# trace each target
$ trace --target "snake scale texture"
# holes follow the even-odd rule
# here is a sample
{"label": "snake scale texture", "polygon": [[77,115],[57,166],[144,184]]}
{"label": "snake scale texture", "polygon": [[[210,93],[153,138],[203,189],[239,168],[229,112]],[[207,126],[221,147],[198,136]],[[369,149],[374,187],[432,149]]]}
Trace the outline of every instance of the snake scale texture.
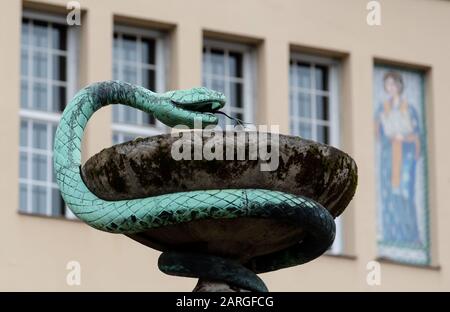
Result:
{"label": "snake scale texture", "polygon": [[66,204],[77,217],[96,229],[114,233],[133,234],[157,227],[210,218],[267,217],[289,218],[312,233],[301,243],[275,253],[254,258],[246,267],[257,273],[270,271],[307,262],[322,254],[334,241],[335,227],[333,218],[325,208],[310,199],[281,192],[259,189],[216,189],[182,192],[128,200],[107,201],[100,198],[90,191],[84,182],[81,173],[81,144],[84,130],[88,121],[97,110],[110,104],[124,104],[154,115],[156,119],[171,127],[181,124],[193,128],[195,120],[201,119],[203,126],[218,124],[214,111],[226,104],[224,94],[204,88],[154,93],[142,87],[118,81],[105,81],[90,85],[78,92],[65,109],[56,133],[54,148],[54,165],[57,181]]}

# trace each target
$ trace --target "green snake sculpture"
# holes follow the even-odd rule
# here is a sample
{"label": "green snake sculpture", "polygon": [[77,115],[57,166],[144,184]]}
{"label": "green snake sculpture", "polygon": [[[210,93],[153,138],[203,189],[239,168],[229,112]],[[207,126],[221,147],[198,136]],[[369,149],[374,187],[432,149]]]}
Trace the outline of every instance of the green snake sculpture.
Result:
{"label": "green snake sculpture", "polygon": [[[225,105],[224,94],[201,87],[158,94],[141,87],[118,81],[105,81],[88,86],[78,92],[65,109],[56,133],[54,148],[54,166],[58,185],[65,203],[78,218],[95,228],[104,231],[129,235],[153,228],[179,223],[208,218],[219,218],[256,217],[279,218],[284,217],[292,219],[311,233],[303,242],[277,252],[252,259],[245,267],[256,273],[266,272],[310,261],[325,252],[334,240],[335,228],[333,217],[324,207],[310,199],[277,191],[258,189],[232,189],[191,191],[127,200],[108,201],[100,198],[87,187],[80,172],[81,160],[81,144],[84,130],[91,116],[99,109],[110,104],[120,103],[153,114],[155,118],[171,128],[179,124],[194,128],[194,120],[201,120],[202,126],[215,125],[219,121],[215,113]],[[168,265],[161,268],[169,273],[177,268],[170,255],[166,257]],[[265,290],[264,285],[246,285],[255,290]],[[184,272],[174,272],[187,276],[197,275],[188,270]]]}

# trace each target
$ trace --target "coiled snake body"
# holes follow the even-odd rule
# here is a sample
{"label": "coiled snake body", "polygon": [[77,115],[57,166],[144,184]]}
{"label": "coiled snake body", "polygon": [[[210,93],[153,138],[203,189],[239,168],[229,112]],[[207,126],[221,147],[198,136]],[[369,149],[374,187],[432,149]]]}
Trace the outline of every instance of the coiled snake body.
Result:
{"label": "coiled snake body", "polygon": [[[129,235],[157,227],[207,218],[232,218],[244,216],[274,218],[289,218],[312,233],[301,243],[271,254],[256,257],[244,266],[256,273],[274,270],[310,261],[324,252],[334,240],[334,221],[329,212],[319,204],[306,198],[277,191],[257,189],[232,189],[192,191],[127,200],[108,201],[100,198],[90,191],[84,182],[80,172],[81,158],[81,143],[84,130],[89,119],[97,110],[107,105],[119,103],[130,106],[154,115],[156,119],[171,127],[182,124],[192,128],[196,119],[201,120],[203,126],[217,124],[217,118],[213,113],[225,105],[225,97],[220,93],[204,88],[175,91],[158,94],[141,87],[118,81],[106,81],[91,85],[79,91],[64,111],[55,136],[54,153],[54,165],[57,181],[64,201],[76,216],[94,228],[104,231]],[[160,268],[170,274],[172,270],[177,270],[173,263],[166,266],[162,263]],[[199,275],[181,267],[179,275],[193,276]],[[255,290],[264,290],[264,287],[254,286]],[[172,217],[167,219],[168,211]],[[232,278],[231,282],[240,283]]]}

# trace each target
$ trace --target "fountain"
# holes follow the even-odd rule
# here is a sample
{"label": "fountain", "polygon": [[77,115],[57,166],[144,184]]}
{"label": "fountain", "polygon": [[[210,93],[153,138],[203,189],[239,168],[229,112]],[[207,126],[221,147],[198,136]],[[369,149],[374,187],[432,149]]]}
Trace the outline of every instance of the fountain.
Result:
{"label": "fountain", "polygon": [[[103,150],[89,159],[84,166],[80,165],[81,138],[88,119],[95,111],[108,104],[122,103],[154,114],[155,118],[172,127],[179,123],[193,129],[194,120],[202,120],[202,127],[217,124],[216,113],[226,104],[222,94],[205,88],[197,88],[157,94],[143,88],[116,81],[108,81],[89,86],[79,92],[65,110],[55,138],[55,168],[62,195],[69,208],[82,220],[100,230],[123,234],[148,247],[162,251],[158,264],[160,270],[166,274],[199,278],[195,291],[267,291],[267,287],[257,274],[303,264],[316,258],[326,252],[333,242],[335,234],[334,219],[342,213],[355,193],[357,181],[357,167],[352,158],[336,148],[297,137],[252,131],[187,130],[181,135],[164,134],[123,143]],[[267,163],[267,159],[252,157],[255,145],[265,144],[272,153],[276,151],[276,168],[261,170]],[[214,159],[196,158],[194,150],[202,150],[206,145],[218,156]],[[190,157],[179,159],[173,155],[181,146]],[[232,151],[226,142],[234,142]]]}

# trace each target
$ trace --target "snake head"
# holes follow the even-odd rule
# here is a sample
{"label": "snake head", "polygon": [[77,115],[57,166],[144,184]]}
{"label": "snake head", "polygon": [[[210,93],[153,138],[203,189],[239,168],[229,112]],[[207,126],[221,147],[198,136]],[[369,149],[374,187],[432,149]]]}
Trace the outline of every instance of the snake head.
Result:
{"label": "snake head", "polygon": [[202,129],[203,128],[209,125],[216,125],[218,122],[218,117],[213,114],[225,105],[226,97],[221,93],[204,87],[192,88],[193,89],[171,91],[164,93],[165,104],[159,109],[154,112],[154,116],[163,123],[171,127],[178,125],[184,125],[194,129],[194,122],[201,122]]}

